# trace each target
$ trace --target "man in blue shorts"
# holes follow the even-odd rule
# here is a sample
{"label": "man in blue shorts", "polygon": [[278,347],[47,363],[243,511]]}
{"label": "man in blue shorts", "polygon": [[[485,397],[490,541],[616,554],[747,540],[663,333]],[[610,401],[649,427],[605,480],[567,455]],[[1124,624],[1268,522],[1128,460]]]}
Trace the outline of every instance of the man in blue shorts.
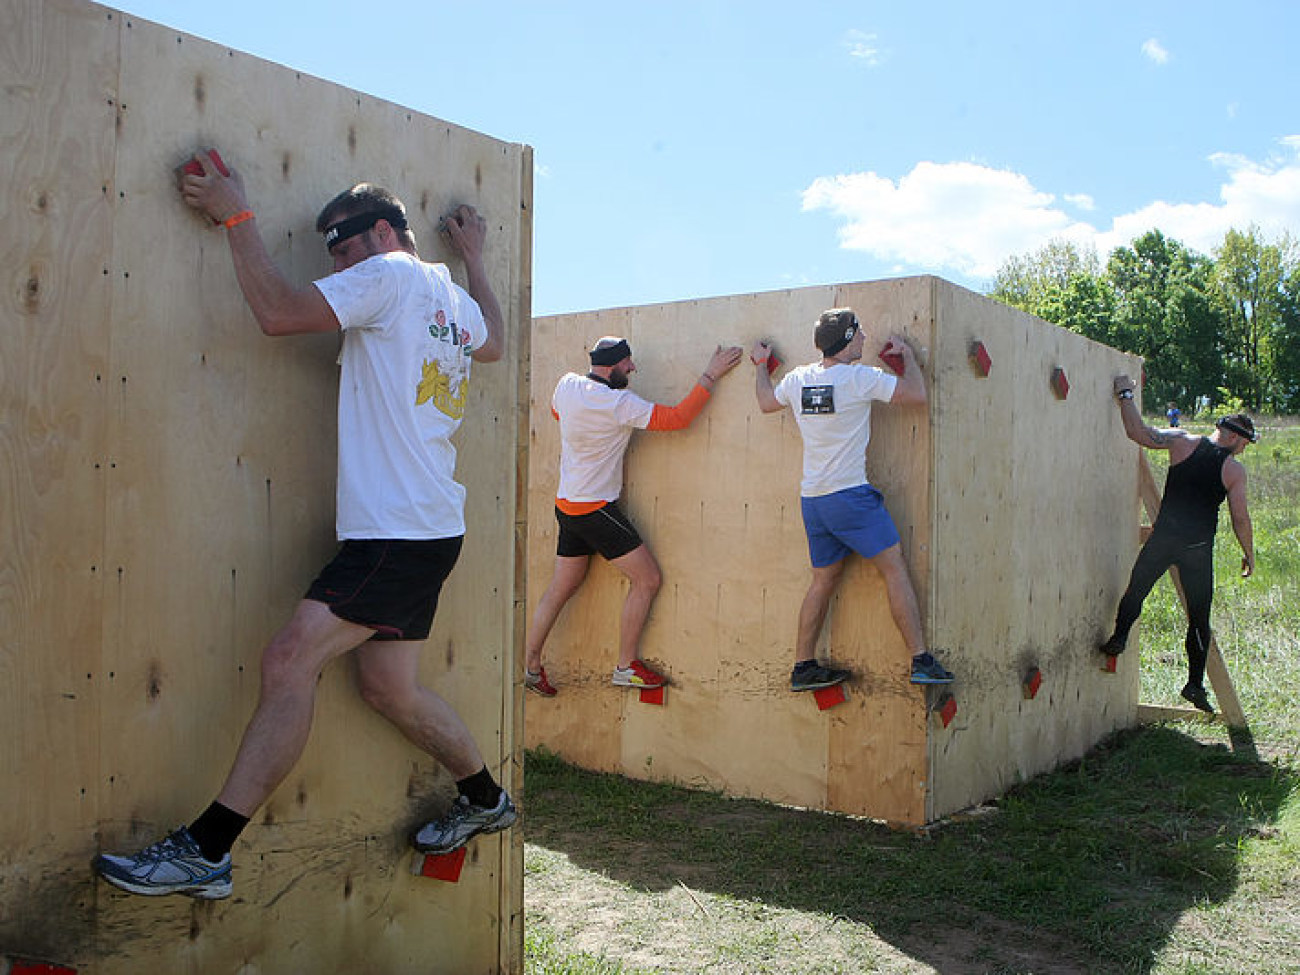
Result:
{"label": "man in blue shorts", "polygon": [[818,662],[814,649],[849,552],[856,552],[873,563],[886,584],[891,613],[912,656],[911,679],[914,683],[947,683],[953,679],[925,647],[918,605],[896,530],[879,491],[869,484],[865,469],[872,402],[922,406],[928,401],[924,377],[909,344],[899,336],[892,336],[882,356],[900,355],[904,366],[900,377],[860,363],[865,337],[851,308],[824,311],[814,329],[814,341],[822,356],[820,361],[791,369],[774,388],[768,367],[771,346],[759,341],[750,353],[756,368],[755,391],[761,411],[770,413],[791,407],[804,443],[801,502],[812,567],[812,580],[799,612],[792,690],[800,691],[832,686],[849,678],[852,672]]}
{"label": "man in blue shorts", "polygon": [[262,651],[260,698],[224,784],[214,801],[196,820],[133,856],[102,854],[93,864],[102,877],[123,890],[148,896],[178,893],[209,900],[231,896],[231,848],[246,824],[293,768],[307,743],[318,676],[330,659],[355,652],[362,698],[456,777],[459,794],[448,817],[420,828],[413,841],[422,852],[449,853],[477,834],[507,829],[518,815],[509,797],[490,774],[468,729],[449,703],[417,680],[419,653],[429,633],[440,590],[457,559],[464,533],[464,488],[453,480],[455,450],[449,440],[463,417],[472,361],[498,361],[505,350],[504,321],[484,268],[485,220],[471,207],[463,205],[443,220],[443,228],[466,265],[467,289],[454,283],[445,265],[420,261],[402,202],[386,190],[364,182],[340,194],[321,211],[316,225],[333,260],[334,273],[306,287],[296,287],[279,272],[267,252],[236,170],[227,174],[205,153],[200,174],[183,176],[180,189],[185,203],[225,227],[239,286],[262,331],[269,336],[330,332],[343,334],[338,416],[337,555],[312,584],[290,619]]}

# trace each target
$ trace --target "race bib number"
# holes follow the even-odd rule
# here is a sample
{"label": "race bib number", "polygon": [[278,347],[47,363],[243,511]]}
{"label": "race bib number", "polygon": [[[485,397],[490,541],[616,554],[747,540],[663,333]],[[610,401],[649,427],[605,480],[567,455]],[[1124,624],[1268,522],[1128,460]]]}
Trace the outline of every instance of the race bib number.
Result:
{"label": "race bib number", "polygon": [[835,414],[834,393],[834,385],[817,385],[815,386],[806,386],[802,388],[801,413],[806,414]]}

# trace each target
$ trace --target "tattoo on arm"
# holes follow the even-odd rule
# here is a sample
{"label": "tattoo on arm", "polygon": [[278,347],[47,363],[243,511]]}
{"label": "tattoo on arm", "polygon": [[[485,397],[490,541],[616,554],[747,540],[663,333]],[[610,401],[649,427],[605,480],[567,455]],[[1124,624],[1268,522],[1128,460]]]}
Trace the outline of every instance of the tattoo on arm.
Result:
{"label": "tattoo on arm", "polygon": [[1164,446],[1169,442],[1170,438],[1168,435],[1152,427],[1147,428],[1150,442],[1152,446]]}

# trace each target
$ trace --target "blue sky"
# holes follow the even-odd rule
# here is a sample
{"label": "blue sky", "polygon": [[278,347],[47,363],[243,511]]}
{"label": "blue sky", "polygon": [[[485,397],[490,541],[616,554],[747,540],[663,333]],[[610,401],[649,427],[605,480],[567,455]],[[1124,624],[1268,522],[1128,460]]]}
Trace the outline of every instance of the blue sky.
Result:
{"label": "blue sky", "polygon": [[1294,66],[1300,7],[1294,0],[1071,2],[728,2],[460,2],[397,0],[369,5],[328,0],[130,0],[119,9],[506,140],[535,148],[534,314],[544,314],[927,273],[984,291],[1001,262],[1062,237],[1095,248],[1101,257],[1151,227],[1210,254],[1228,228],[1257,224],[1268,239],[1300,234],[1300,74]]}

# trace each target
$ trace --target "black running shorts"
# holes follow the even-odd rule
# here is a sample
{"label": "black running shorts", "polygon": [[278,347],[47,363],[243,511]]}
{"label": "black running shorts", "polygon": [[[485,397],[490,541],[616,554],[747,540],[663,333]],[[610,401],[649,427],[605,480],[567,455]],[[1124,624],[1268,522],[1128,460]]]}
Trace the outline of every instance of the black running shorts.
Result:
{"label": "black running shorts", "polygon": [[594,552],[611,561],[629,553],[641,545],[642,540],[634,526],[613,501],[586,515],[570,515],[556,508],[555,514],[559,527],[557,543],[557,554],[562,557],[574,557],[589,556]]}
{"label": "black running shorts", "polygon": [[424,640],[429,634],[442,586],[456,563],[462,546],[463,537],[431,540],[345,540],[333,560],[323,569],[307,591],[305,598],[325,603],[338,618],[376,630],[374,640]]}

